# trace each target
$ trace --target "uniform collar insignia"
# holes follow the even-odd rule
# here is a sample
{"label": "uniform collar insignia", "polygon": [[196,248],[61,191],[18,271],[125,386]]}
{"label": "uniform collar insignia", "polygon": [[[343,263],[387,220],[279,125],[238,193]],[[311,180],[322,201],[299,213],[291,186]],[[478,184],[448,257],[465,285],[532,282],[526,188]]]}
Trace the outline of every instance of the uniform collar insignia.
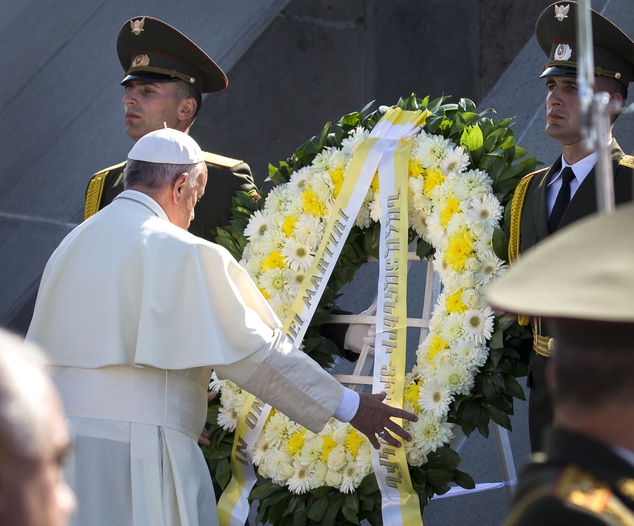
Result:
{"label": "uniform collar insignia", "polygon": [[560,22],[567,18],[567,17],[570,7],[569,3],[567,6],[561,5],[560,6],[555,4],[554,8],[555,10],[555,18]]}
{"label": "uniform collar insignia", "polygon": [[145,20],[145,18],[143,18],[139,20],[132,20],[131,18],[130,23],[131,29],[134,34],[138,36],[144,30],[143,28]]}

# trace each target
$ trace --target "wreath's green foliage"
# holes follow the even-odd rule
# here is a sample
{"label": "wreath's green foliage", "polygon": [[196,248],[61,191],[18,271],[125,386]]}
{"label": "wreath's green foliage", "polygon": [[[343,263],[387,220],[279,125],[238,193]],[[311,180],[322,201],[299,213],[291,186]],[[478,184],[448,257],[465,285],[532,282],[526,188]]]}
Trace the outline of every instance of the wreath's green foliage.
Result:
{"label": "wreath's green foliage", "polygon": [[[527,151],[515,145],[515,138],[510,118],[496,121],[487,116],[495,111],[489,109],[479,113],[471,99],[462,99],[457,103],[446,103],[447,96],[430,101],[428,96],[421,100],[413,94],[409,98],[399,100],[396,106],[404,110],[427,110],[431,112],[424,126],[426,133],[440,134],[469,151],[470,168],[486,171],[493,180],[493,190],[505,210],[504,226],[494,232],[493,242],[495,254],[503,260],[508,260],[509,209],[513,193],[520,179],[535,169],[536,161]],[[513,398],[524,399],[524,393],[516,378],[526,375],[527,371],[516,350],[530,338],[528,331],[519,325],[515,317],[496,317],[488,360],[475,379],[475,386],[470,395],[456,395],[448,416],[449,421],[460,425],[467,436],[476,429],[487,438],[490,421],[511,430],[509,415],[513,415]],[[381,525],[381,497],[375,477],[373,473],[366,477],[355,493],[346,495],[333,488],[323,487],[302,495],[294,495],[287,489],[259,476],[249,499],[259,501],[257,522],[287,526],[322,525],[355,525],[366,519],[373,526]],[[305,338],[305,351],[325,368],[333,364],[334,344],[320,334],[320,326],[329,319],[342,286],[350,282],[359,268],[371,256],[377,257],[380,226],[375,222],[364,231],[354,226]],[[276,185],[288,182],[293,172],[311,163],[319,152],[328,147],[340,147],[343,140],[359,125],[370,131],[388,109],[384,106],[371,112],[372,102],[358,112],[345,115],[335,124],[327,123],[318,135],[301,145],[291,157],[275,166],[269,164],[269,180]],[[443,447],[428,455],[428,463],[420,467],[409,467],[412,483],[420,498],[421,512],[433,495],[446,493],[452,483],[470,489],[476,485],[468,474],[457,469],[461,460],[459,455],[449,447]],[[230,227],[217,229],[217,242],[225,247],[239,260],[246,243],[243,232],[252,213],[263,206],[265,198],[255,203],[248,194],[241,192],[233,199],[233,219]],[[205,455],[217,483],[224,488],[230,477],[228,460],[233,434],[223,431],[217,424],[217,402],[211,402],[208,419],[211,446],[204,448]],[[433,246],[418,238],[416,252],[420,258],[430,258],[434,252]]]}

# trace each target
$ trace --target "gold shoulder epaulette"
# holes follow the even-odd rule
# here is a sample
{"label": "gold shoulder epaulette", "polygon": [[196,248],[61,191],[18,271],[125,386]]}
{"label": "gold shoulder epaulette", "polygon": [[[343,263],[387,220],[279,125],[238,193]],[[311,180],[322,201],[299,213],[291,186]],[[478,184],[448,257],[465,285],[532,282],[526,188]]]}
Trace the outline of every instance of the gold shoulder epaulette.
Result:
{"label": "gold shoulder epaulette", "polygon": [[634,169],[634,156],[630,155],[624,155],[619,162],[619,165],[627,167],[631,169]]}
{"label": "gold shoulder epaulette", "polygon": [[598,514],[603,513],[606,509],[613,494],[609,486],[597,479],[589,473],[574,465],[571,465],[564,468],[560,475],[556,485],[553,489],[553,494],[560,499]]}
{"label": "gold shoulder epaulette", "polygon": [[99,209],[99,204],[100,204],[107,175],[110,171],[121,168],[126,163],[124,162],[109,167],[94,174],[90,181],[86,192],[85,209],[84,219],[87,219],[96,213]]}
{"label": "gold shoulder epaulette", "polygon": [[207,163],[223,167],[230,168],[244,161],[236,159],[231,158],[208,152],[203,152],[204,159]]}
{"label": "gold shoulder epaulette", "polygon": [[[525,198],[528,188],[530,182],[534,176],[544,172],[547,168],[529,174],[522,178],[519,183],[514,192],[511,205],[511,213],[508,252],[509,263],[512,265],[519,259],[520,251],[520,247],[521,217]],[[529,317],[522,315],[518,315],[518,323],[522,326],[527,326],[530,322]]]}

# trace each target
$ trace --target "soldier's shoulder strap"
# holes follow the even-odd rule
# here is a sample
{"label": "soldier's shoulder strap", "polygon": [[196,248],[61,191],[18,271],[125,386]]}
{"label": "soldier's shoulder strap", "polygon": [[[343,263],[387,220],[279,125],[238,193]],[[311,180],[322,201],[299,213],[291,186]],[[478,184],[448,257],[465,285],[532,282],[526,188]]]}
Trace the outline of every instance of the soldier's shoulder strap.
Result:
{"label": "soldier's shoulder strap", "polygon": [[235,159],[228,157],[222,156],[214,153],[208,152],[203,152],[203,156],[206,163],[211,164],[218,166],[227,168],[231,168],[245,161],[241,160]]}
{"label": "soldier's shoulder strap", "polygon": [[120,169],[124,166],[126,162],[124,162],[111,166],[94,174],[90,181],[86,191],[85,208],[85,212],[84,219],[87,219],[93,215],[98,211],[104,189],[107,176],[111,171]]}
{"label": "soldier's shoulder strap", "polygon": [[634,169],[634,156],[630,155],[624,155],[619,161],[619,166],[623,166],[632,169]]}

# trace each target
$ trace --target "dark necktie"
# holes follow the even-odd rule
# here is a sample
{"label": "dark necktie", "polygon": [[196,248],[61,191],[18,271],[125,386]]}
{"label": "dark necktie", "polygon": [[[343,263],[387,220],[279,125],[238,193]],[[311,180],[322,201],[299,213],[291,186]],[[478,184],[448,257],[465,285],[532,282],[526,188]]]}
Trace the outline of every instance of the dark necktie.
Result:
{"label": "dark necktie", "polygon": [[568,166],[563,169],[561,174],[562,182],[561,187],[558,194],[549,218],[548,225],[550,233],[554,233],[557,229],[568,204],[570,201],[571,195],[570,182],[574,179],[575,175],[571,167]]}

